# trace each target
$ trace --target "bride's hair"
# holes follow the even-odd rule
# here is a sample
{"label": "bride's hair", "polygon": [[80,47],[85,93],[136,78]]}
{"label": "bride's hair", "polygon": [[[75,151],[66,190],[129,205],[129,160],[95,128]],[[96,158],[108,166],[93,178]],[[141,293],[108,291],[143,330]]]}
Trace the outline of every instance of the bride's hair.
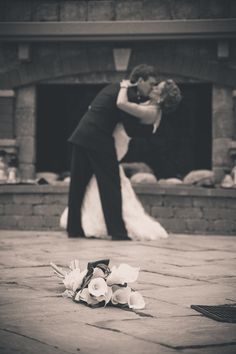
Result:
{"label": "bride's hair", "polygon": [[144,80],[146,81],[150,76],[155,77],[156,77],[156,72],[153,66],[152,66],[145,64],[141,64],[137,66],[132,70],[132,71],[129,78],[131,83],[136,83],[140,77]]}
{"label": "bride's hair", "polygon": [[[156,98],[157,103],[160,107],[163,113],[167,114],[172,112],[176,110],[177,107],[182,99],[181,91],[180,90],[176,83],[171,79],[168,79],[163,82],[165,83],[161,91],[161,93],[157,91],[157,100]],[[153,88],[152,95],[152,97],[155,101],[155,88],[157,88],[157,86]]]}

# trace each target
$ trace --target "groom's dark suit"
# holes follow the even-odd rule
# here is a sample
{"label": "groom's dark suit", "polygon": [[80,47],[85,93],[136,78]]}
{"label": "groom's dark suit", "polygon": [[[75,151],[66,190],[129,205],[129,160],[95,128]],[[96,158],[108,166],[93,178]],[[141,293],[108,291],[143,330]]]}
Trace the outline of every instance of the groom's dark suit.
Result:
{"label": "groom's dark suit", "polygon": [[[119,172],[119,164],[117,159],[114,141],[112,134],[117,123],[122,121],[129,137],[151,135],[153,126],[139,124],[137,118],[128,115],[118,109],[116,105],[116,102],[120,87],[120,83],[109,85],[102,89],[92,102],[84,116],[82,118],[69,140],[73,145],[71,168],[71,179],[69,195],[69,208],[67,229],[69,236],[84,235],[81,224],[81,207],[87,184],[94,173],[97,180],[103,211],[108,233],[114,239],[123,239],[127,238],[127,232],[122,217],[122,209],[121,190]],[[128,93],[129,100],[133,102],[138,102],[136,88],[129,88]]]}

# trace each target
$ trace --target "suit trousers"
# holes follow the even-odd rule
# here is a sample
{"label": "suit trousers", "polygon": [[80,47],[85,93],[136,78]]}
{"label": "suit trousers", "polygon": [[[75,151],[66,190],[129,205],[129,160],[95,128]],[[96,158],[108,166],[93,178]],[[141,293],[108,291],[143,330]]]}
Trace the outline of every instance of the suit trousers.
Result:
{"label": "suit trousers", "polygon": [[127,237],[127,233],[122,216],[122,201],[120,180],[119,167],[116,154],[115,147],[112,146],[103,151],[92,149],[88,149],[73,143],[71,165],[71,179],[69,191],[68,214],[68,221],[67,228],[68,234],[77,235],[82,237],[84,236],[84,232],[81,221],[81,209],[86,188],[93,174],[96,176],[103,211],[108,233],[114,239],[121,239]]}

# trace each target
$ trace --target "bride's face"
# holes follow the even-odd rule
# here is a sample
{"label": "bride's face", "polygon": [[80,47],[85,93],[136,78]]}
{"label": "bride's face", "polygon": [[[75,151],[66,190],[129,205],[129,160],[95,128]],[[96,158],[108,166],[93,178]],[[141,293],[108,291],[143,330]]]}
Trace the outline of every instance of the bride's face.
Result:
{"label": "bride's face", "polygon": [[150,99],[156,102],[157,103],[159,103],[160,102],[162,97],[162,93],[166,83],[164,82],[166,81],[164,81],[160,82],[157,86],[154,86],[149,95]]}

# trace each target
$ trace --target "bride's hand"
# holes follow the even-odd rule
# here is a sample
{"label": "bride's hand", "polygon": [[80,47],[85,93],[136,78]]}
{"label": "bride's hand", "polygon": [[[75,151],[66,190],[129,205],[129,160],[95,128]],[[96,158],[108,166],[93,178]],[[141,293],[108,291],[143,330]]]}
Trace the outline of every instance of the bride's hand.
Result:
{"label": "bride's hand", "polygon": [[122,88],[126,88],[134,86],[138,85],[136,83],[134,84],[131,83],[130,80],[122,80],[120,83],[120,87]]}

